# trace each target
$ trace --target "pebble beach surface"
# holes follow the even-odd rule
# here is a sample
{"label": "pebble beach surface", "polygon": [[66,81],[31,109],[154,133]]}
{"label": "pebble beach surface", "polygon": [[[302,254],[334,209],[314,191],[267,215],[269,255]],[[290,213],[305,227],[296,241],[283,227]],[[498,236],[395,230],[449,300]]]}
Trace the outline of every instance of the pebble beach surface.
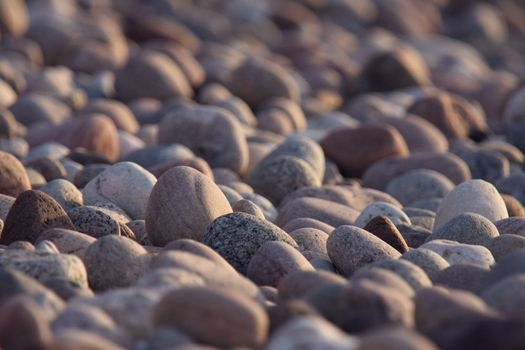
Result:
{"label": "pebble beach surface", "polygon": [[9,350],[465,350],[521,350],[525,344],[525,2],[515,0],[0,0],[0,349]]}

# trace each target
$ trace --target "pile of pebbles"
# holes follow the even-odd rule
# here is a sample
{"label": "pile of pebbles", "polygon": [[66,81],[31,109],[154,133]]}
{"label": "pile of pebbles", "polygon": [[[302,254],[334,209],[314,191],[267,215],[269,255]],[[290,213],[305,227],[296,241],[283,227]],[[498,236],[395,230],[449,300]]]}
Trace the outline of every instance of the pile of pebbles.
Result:
{"label": "pile of pebbles", "polygon": [[7,350],[162,350],[257,349],[276,350],[406,350],[523,349],[525,342],[525,8],[522,0],[147,0],[0,0],[0,348]]}

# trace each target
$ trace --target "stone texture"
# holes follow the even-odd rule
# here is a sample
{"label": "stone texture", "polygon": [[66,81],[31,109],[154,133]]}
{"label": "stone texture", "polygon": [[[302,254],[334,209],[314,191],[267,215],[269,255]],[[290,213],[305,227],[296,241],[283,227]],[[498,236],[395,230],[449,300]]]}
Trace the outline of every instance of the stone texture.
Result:
{"label": "stone texture", "polygon": [[387,259],[395,259],[399,257],[400,253],[383,241],[372,234],[364,230],[354,226],[345,226],[339,227],[332,232],[327,242],[328,255],[334,264],[341,273],[346,276],[350,276],[358,269],[363,266],[372,262]]}
{"label": "stone texture", "polygon": [[445,197],[441,203],[436,215],[434,231],[438,230],[449,221],[461,213],[470,212],[481,215],[494,222],[508,217],[508,213],[504,202],[501,196],[493,185],[483,180],[470,180],[459,185]]}
{"label": "stone texture", "polygon": [[168,171],[159,178],[152,191],[148,202],[146,216],[146,228],[150,239],[154,245],[162,246],[173,240],[183,238],[191,238],[201,241],[209,224],[218,217],[231,212],[231,207],[226,198],[221,191],[210,178],[189,167],[175,167]]}
{"label": "stone texture", "polygon": [[47,229],[55,227],[69,229],[74,229],[74,225],[60,205],[51,197],[43,192],[34,190],[28,190],[19,195],[11,208],[5,222],[5,226],[0,239],[0,243],[7,244],[20,240],[27,240],[34,243],[42,233]]}
{"label": "stone texture", "polygon": [[268,221],[260,219],[254,216],[244,213],[238,212],[224,215],[216,219],[210,224],[202,241],[220,254],[237,270],[242,273],[246,272],[250,261],[258,249],[267,241],[282,241],[289,244],[293,247],[297,247],[296,243],[287,233]]}
{"label": "stone texture", "polygon": [[376,216],[365,225],[363,229],[373,234],[387,243],[403,254],[404,253],[408,252],[409,249],[403,237],[392,221],[386,216]]}

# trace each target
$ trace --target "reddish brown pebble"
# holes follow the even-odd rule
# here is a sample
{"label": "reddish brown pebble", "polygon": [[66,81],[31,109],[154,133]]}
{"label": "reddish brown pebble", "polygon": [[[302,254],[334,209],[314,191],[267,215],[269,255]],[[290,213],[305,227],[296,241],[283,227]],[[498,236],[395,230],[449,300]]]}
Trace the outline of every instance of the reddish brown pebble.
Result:
{"label": "reddish brown pebble", "polygon": [[403,237],[392,221],[388,217],[384,216],[377,216],[367,223],[363,230],[370,232],[384,241],[393,247],[397,250],[402,253],[408,252],[409,249]]}
{"label": "reddish brown pebble", "polygon": [[340,129],[332,132],[321,141],[321,145],[327,157],[333,160],[340,168],[343,174],[349,177],[361,177],[368,167],[380,160],[390,157],[396,156],[405,157],[409,155],[408,146],[403,138],[396,129],[390,126],[376,125],[367,125],[356,128]]}
{"label": "reddish brown pebble", "polygon": [[5,222],[5,226],[0,239],[0,244],[9,244],[16,241],[25,240],[34,243],[45,230],[52,228],[62,228],[74,230],[74,226],[70,219],[62,207],[51,197],[43,192],[36,190],[28,190],[19,195],[10,210]]}

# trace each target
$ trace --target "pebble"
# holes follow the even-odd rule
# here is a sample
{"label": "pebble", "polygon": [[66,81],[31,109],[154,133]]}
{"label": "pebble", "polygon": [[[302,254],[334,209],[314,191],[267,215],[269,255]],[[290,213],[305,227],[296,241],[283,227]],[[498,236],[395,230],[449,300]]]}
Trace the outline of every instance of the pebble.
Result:
{"label": "pebble", "polygon": [[279,298],[288,299],[293,299],[302,297],[312,290],[326,284],[336,284],[345,285],[348,281],[341,276],[327,271],[319,271],[297,270],[289,273],[280,280],[277,287],[278,289],[278,294]]}
{"label": "pebble", "polygon": [[151,168],[170,161],[185,159],[190,159],[194,157],[194,153],[187,147],[180,144],[175,143],[168,145],[158,145],[146,147],[132,152],[125,157],[124,161],[136,163],[145,168]]}
{"label": "pebble", "polygon": [[436,171],[424,169],[410,171],[391,180],[387,185],[385,191],[393,196],[404,205],[408,205],[419,200],[423,200],[429,198],[444,198],[449,192],[453,190],[454,185],[447,177]]}
{"label": "pebble", "polygon": [[41,234],[35,242],[37,244],[43,241],[53,242],[60,253],[75,255],[82,259],[87,248],[96,241],[96,238],[83,233],[71,230],[59,228],[53,228],[45,231]]}
{"label": "pebble", "polygon": [[232,206],[232,210],[235,212],[243,212],[257,217],[261,219],[265,219],[264,215],[261,209],[254,204],[254,203],[250,201],[245,199],[242,199],[238,201],[233,205]]}
{"label": "pebble", "polygon": [[305,161],[297,157],[283,155],[260,161],[260,166],[258,166],[251,172],[249,183],[258,193],[260,193],[277,205],[289,194],[302,187],[317,186],[321,186],[321,180],[317,175],[312,167]]}
{"label": "pebble", "polygon": [[388,260],[376,261],[364,267],[364,269],[377,267],[388,270],[398,275],[404,279],[416,292],[420,289],[432,286],[432,282],[424,271],[424,270],[415,264],[407,260],[403,259],[399,259],[395,260]]}
{"label": "pebble", "polygon": [[362,268],[355,272],[352,276],[350,280],[351,281],[368,280],[378,284],[386,288],[390,288],[397,291],[402,294],[412,297],[415,293],[414,289],[410,286],[408,282],[398,274],[386,269],[378,267],[371,267],[367,268]]}
{"label": "pebble", "polygon": [[461,264],[470,264],[483,267],[491,267],[495,262],[494,258],[489,250],[483,246],[466,244],[448,240],[438,239],[425,243],[418,248],[420,248],[432,250],[444,258],[450,265]]}
{"label": "pebble", "polygon": [[337,227],[343,225],[352,225],[359,215],[359,212],[352,208],[335,202],[311,197],[303,197],[291,201],[282,207],[276,220],[276,223],[280,226],[284,226],[292,220],[300,218],[309,218],[317,220],[334,227]]}
{"label": "pebble", "polygon": [[367,231],[354,226],[344,225],[339,227],[331,233],[328,239],[327,244],[328,255],[338,270],[345,276],[350,276],[361,267],[372,262],[398,258],[401,254],[388,244]]}
{"label": "pebble", "polygon": [[299,228],[293,231],[289,232],[290,237],[291,237],[297,242],[299,251],[304,252],[308,251],[312,251],[317,252],[321,254],[327,255],[326,243],[329,236],[327,233],[318,229],[309,227],[305,227],[303,228]]}
{"label": "pebble", "polygon": [[461,243],[486,246],[495,238],[499,236],[498,228],[488,219],[481,215],[469,212],[458,215],[447,222],[438,229],[434,229],[433,233],[426,239],[429,241],[440,239],[454,241]]}
{"label": "pebble", "polygon": [[0,193],[8,196],[17,197],[21,193],[31,188],[31,184],[25,169],[20,161],[10,154],[2,151],[0,151],[0,189]]}
{"label": "pebble", "polygon": [[28,297],[39,306],[44,317],[48,320],[54,319],[58,314],[62,312],[65,306],[63,301],[52,291],[33,278],[18,270],[7,268],[0,268],[0,280],[4,286],[0,292],[0,304],[3,304],[12,298],[21,295]]}
{"label": "pebble", "polygon": [[403,237],[392,221],[386,216],[380,215],[382,216],[376,216],[365,225],[363,229],[373,234],[387,243],[393,247],[401,253],[408,252],[409,249]]}
{"label": "pebble", "polygon": [[152,98],[160,100],[165,100],[174,96],[191,97],[192,93],[190,85],[179,67],[165,55],[157,52],[147,50],[143,50],[132,57],[124,67],[116,73],[115,80],[115,89],[119,98],[125,101],[129,101],[141,98]]}
{"label": "pebble", "polygon": [[[177,252],[169,251],[165,251],[160,254],[153,260],[151,265],[152,269],[174,269],[183,270],[200,278],[197,283],[203,283],[210,288],[219,289],[235,290],[243,293],[256,300],[260,301],[264,300],[259,289],[252,281],[229,268],[225,268],[222,264],[218,264],[214,261],[205,258],[188,252],[182,251]],[[195,278],[191,278],[191,283],[195,284]]]}
{"label": "pebble", "polygon": [[[242,294],[234,291],[218,291],[203,287],[193,287],[173,291],[164,296],[155,306],[153,313],[154,325],[179,329],[201,343],[221,347],[255,347],[265,342],[268,333],[269,321],[267,315],[262,307]],[[224,318],[226,314],[229,321],[225,323]]]}
{"label": "pebble", "polygon": [[55,333],[64,330],[81,330],[89,332],[117,342],[125,342],[127,335],[110,316],[98,307],[80,304],[74,304],[67,307],[52,323],[52,328]]}
{"label": "pebble", "polygon": [[[228,168],[239,174],[243,173],[247,170],[249,156],[247,143],[241,125],[233,115],[227,111],[217,107],[205,106],[191,107],[180,107],[164,116],[159,124],[158,143],[163,144],[177,143],[187,146],[198,156],[206,160],[212,168],[217,167],[223,167]],[[200,116],[195,119],[195,115]]]}
{"label": "pebble", "polygon": [[296,134],[289,137],[282,143],[272,151],[260,162],[258,167],[260,166],[265,167],[265,161],[276,158],[280,156],[290,156],[299,158],[309,164],[316,173],[318,178],[322,180],[325,173],[325,157],[322,148],[310,138]]}
{"label": "pebble", "polygon": [[89,164],[75,174],[73,181],[74,185],[79,189],[84,188],[90,181],[101,173],[110,166],[106,164]]}
{"label": "pebble", "polygon": [[433,170],[442,174],[451,180],[454,184],[458,184],[470,179],[471,177],[470,171],[466,163],[458,157],[450,153],[422,152],[413,154],[406,158],[388,158],[377,162],[367,169],[362,178],[362,186],[383,190],[385,189],[389,181],[409,171],[417,169],[424,169]]}
{"label": "pebble", "polygon": [[64,167],[61,162],[55,159],[51,159],[46,157],[42,157],[31,161],[25,164],[26,168],[30,168],[35,170],[44,176],[46,181],[51,181],[57,179],[66,177],[66,171]]}
{"label": "pebble", "polygon": [[247,59],[234,69],[229,76],[227,82],[227,87],[234,95],[239,97],[253,107],[259,106],[263,103],[276,97],[280,97],[289,99],[293,101],[298,101],[300,92],[298,85],[288,71],[278,64],[267,60],[263,60]]}
{"label": "pebble", "polygon": [[505,203],[509,216],[510,217],[525,217],[525,209],[523,206],[514,196],[506,194],[501,195]]}
{"label": "pebble", "polygon": [[396,128],[397,130],[403,137],[411,153],[420,152],[447,152],[449,144],[447,139],[440,130],[431,123],[417,115],[409,114],[403,118],[389,117],[384,117],[379,120]]}
{"label": "pebble", "polygon": [[287,323],[276,332],[272,336],[268,344],[268,350],[278,350],[283,349],[287,350],[307,348],[320,348],[330,350],[351,350],[358,349],[359,343],[357,339],[343,332],[329,322],[320,317],[308,316],[302,316],[294,319]]}
{"label": "pebble", "polygon": [[355,220],[354,225],[363,228],[374,218],[380,216],[384,216],[391,220],[394,225],[406,225],[410,226],[411,224],[410,218],[400,209],[388,203],[379,201],[374,203],[373,203],[366,207]]}
{"label": "pebble", "polygon": [[241,273],[246,273],[250,261],[257,251],[265,242],[272,241],[279,241],[287,243],[293,248],[297,248],[297,243],[283,230],[266,220],[260,219],[252,215],[244,213],[238,212],[224,215],[214,220],[209,226],[203,238],[203,242],[215,250],[232,265],[235,269]]}
{"label": "pebble", "polygon": [[108,116],[119,130],[122,130],[131,134],[136,134],[139,129],[139,125],[135,117],[129,108],[123,103],[116,100],[106,99],[93,99],[80,111],[81,114],[100,113]]}
{"label": "pebble", "polygon": [[150,173],[138,165],[130,162],[120,162],[106,169],[86,184],[82,191],[84,198],[84,202],[89,205],[93,204],[101,198],[111,201],[121,208],[133,219],[144,219],[146,215],[147,200],[156,182],[155,177]]}
{"label": "pebble", "polygon": [[19,195],[13,204],[5,221],[5,225],[0,239],[0,243],[7,244],[20,240],[27,240],[34,243],[44,231],[50,228],[57,228],[74,229],[73,223],[59,204],[51,197],[43,192],[35,190],[28,190]]}
{"label": "pebble", "polygon": [[0,322],[0,343],[6,348],[11,349],[42,349],[51,348],[53,340],[51,330],[43,315],[41,310],[37,304],[28,297],[20,296],[14,298],[3,304],[0,309],[1,313]]}
{"label": "pebble", "polygon": [[303,255],[296,249],[287,243],[276,241],[268,241],[261,245],[252,257],[247,267],[246,275],[257,284],[261,286],[277,286],[282,278],[291,273],[297,271],[314,271],[313,267]]}
{"label": "pebble", "polygon": [[[120,154],[117,130],[112,121],[104,115],[96,114],[74,119],[63,124],[58,129],[51,129],[50,138],[72,149],[79,147],[84,148],[93,153],[103,156],[112,161],[118,160]],[[44,142],[49,140],[44,139]]]}
{"label": "pebble", "polygon": [[85,305],[98,308],[107,314],[124,330],[128,333],[131,339],[140,339],[145,337],[152,332],[152,325],[153,309],[155,305],[159,300],[161,296],[159,292],[142,288],[117,288],[110,290],[95,294],[95,296],[86,298],[77,298],[70,303],[70,306]]}
{"label": "pebble", "polygon": [[489,268],[468,264],[453,264],[440,272],[434,280],[435,285],[443,286],[448,288],[466,290],[474,293],[478,291],[489,272]]}
{"label": "pebble", "polygon": [[235,269],[220,255],[216,251],[212,249],[208,246],[200,242],[189,239],[179,239],[169,243],[164,247],[164,251],[168,250],[172,250],[186,252],[194,254],[207,259],[211,261],[218,266],[235,273]]}
{"label": "pebble", "polygon": [[253,192],[240,192],[240,194],[244,199],[252,201],[255,204],[262,210],[264,215],[266,219],[272,222],[275,222],[278,214],[278,211],[274,205],[268,199],[261,195]]}
{"label": "pebble", "polygon": [[[142,246],[128,238],[115,235],[108,235],[99,238],[86,249],[83,260],[88,274],[89,282],[90,287],[95,291],[104,291],[112,288],[125,287],[134,283],[147,269],[150,258],[147,252]],[[105,266],[113,266],[109,271]]]}
{"label": "pebble", "polygon": [[371,1],[130,1],[46,1],[0,0],[0,237],[0,349],[154,350],[241,349],[407,350],[521,349],[525,343],[522,288],[525,271],[525,155],[524,79],[525,75],[524,10],[518,0],[464,1],[375,0]]}
{"label": "pebble", "polygon": [[151,241],[154,245],[163,246],[175,239],[190,238],[200,241],[204,238],[207,228],[215,219],[232,211],[231,207],[223,193],[211,179],[194,169],[187,167],[175,167],[163,174],[154,186],[148,201],[146,215],[146,230]]}
{"label": "pebble", "polygon": [[18,250],[5,250],[0,257],[0,267],[16,269],[44,283],[48,279],[59,278],[73,282],[83,287],[87,287],[87,273],[83,261],[77,257],[72,255],[51,253],[16,249]]}
{"label": "pebble", "polygon": [[464,160],[469,167],[473,179],[482,179],[489,182],[494,183],[501,178],[508,176],[510,171],[510,165],[508,160],[502,155],[496,152],[487,150],[479,150],[461,149],[454,152],[457,155]]}
{"label": "pebble", "polygon": [[497,264],[493,267],[484,280],[480,289],[483,290],[503,280],[508,277],[525,272],[524,266],[523,262],[525,261],[525,252],[520,250],[509,254],[499,260]]}
{"label": "pebble", "polygon": [[39,190],[46,193],[55,199],[62,207],[66,211],[73,208],[78,207],[83,205],[83,197],[82,192],[79,191],[75,185],[68,181],[64,179],[57,179],[49,182]]}
{"label": "pebble", "polygon": [[1,218],[4,222],[5,221],[9,212],[12,206],[16,199],[12,197],[4,194],[0,194],[0,220]]}
{"label": "pebble", "polygon": [[503,279],[484,290],[479,296],[489,305],[502,312],[508,316],[523,319],[523,306],[524,300],[520,291],[523,290],[525,280],[525,276],[522,272]]}
{"label": "pebble", "polygon": [[329,234],[336,228],[323,222],[312,218],[305,217],[303,218],[299,218],[288,221],[284,226],[283,229],[290,234],[297,230],[305,228],[312,228],[327,233],[325,234]]}
{"label": "pebble", "polygon": [[[379,125],[375,126],[362,126],[357,128],[339,129],[332,132],[325,137],[320,143],[328,158],[332,159],[340,168],[344,176],[353,177],[361,177],[370,166],[383,159],[396,156],[405,157],[409,155],[409,151],[405,141],[399,132],[394,127]],[[346,150],[352,150],[351,154]]]}
{"label": "pebble", "polygon": [[511,234],[517,235],[525,237],[525,232],[523,224],[525,224],[525,218],[515,217],[511,217],[505,219],[499,220],[494,223],[498,230],[500,235]]}
{"label": "pebble", "polygon": [[496,261],[497,261],[508,254],[518,250],[525,249],[525,237],[513,234],[505,234],[494,238],[487,244],[487,248],[490,250]]}
{"label": "pebble", "polygon": [[496,188],[502,193],[509,194],[513,196],[521,202],[519,203],[525,203],[525,187],[522,185],[525,180],[525,173],[521,172],[516,172],[505,177],[499,179],[495,184]]}
{"label": "pebble", "polygon": [[451,265],[444,258],[437,253],[431,250],[423,248],[419,248],[417,249],[412,249],[401,256],[401,259],[407,260],[420,267],[427,274],[431,281],[434,281],[441,271],[443,271]]}
{"label": "pebble", "polygon": [[434,231],[438,230],[449,221],[458,215],[466,212],[470,212],[478,214],[493,222],[507,218],[508,214],[505,204],[495,187],[491,184],[483,180],[469,180],[457,186],[443,199],[437,212],[434,227]]}
{"label": "pebble", "polygon": [[109,235],[126,235],[127,231],[118,222],[99,207],[91,206],[84,206],[78,207],[69,210],[67,214],[73,223],[75,229],[92,237],[97,238]]}

